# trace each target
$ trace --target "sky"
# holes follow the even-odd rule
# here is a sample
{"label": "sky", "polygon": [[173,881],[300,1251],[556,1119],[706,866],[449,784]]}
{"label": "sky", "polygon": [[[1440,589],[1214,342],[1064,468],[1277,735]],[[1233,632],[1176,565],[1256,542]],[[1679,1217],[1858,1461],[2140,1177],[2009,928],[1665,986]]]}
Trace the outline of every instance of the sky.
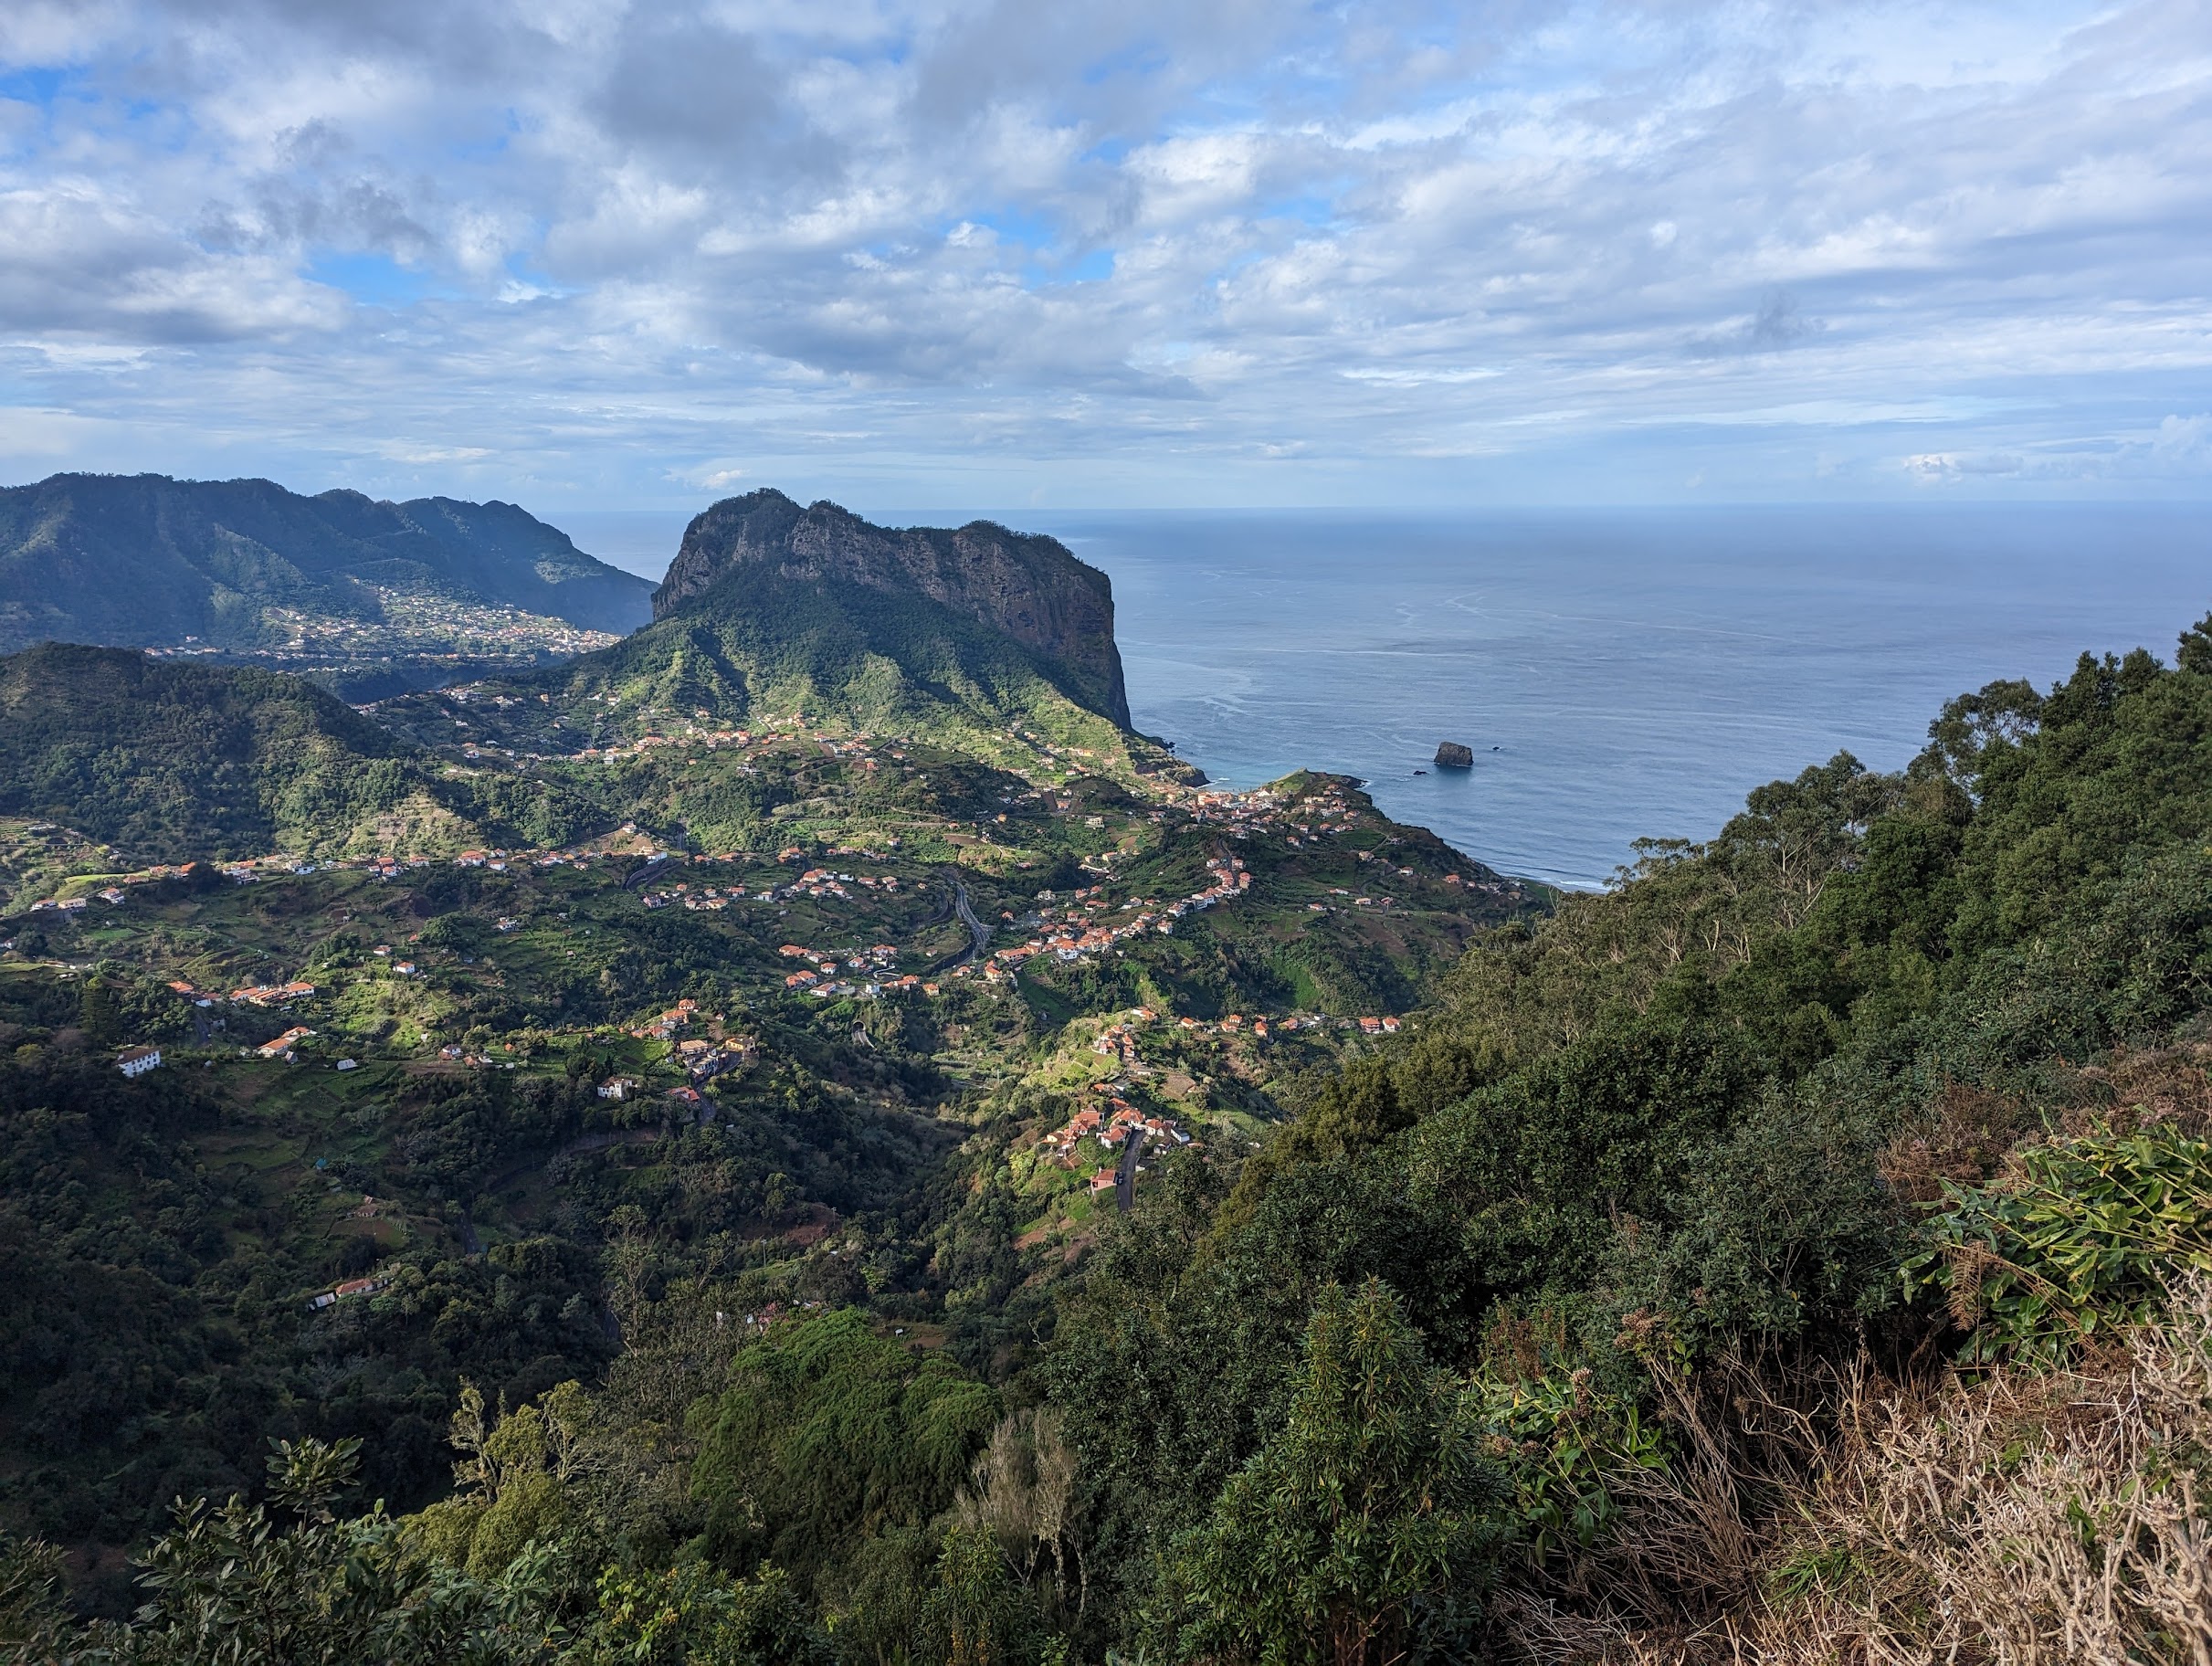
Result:
{"label": "sky", "polygon": [[1295,4],[1290,0],[9,0],[0,10],[0,480],[73,469],[274,478],[298,489],[507,498],[538,511],[670,511],[756,487],[916,509],[2173,499],[2212,497],[2212,0],[2140,4]]}

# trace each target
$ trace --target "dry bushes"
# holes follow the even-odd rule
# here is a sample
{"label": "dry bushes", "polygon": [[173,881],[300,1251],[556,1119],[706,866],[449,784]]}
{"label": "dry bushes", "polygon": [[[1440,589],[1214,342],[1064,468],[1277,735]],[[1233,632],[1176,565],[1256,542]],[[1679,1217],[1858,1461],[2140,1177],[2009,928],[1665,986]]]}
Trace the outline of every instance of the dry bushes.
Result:
{"label": "dry bushes", "polygon": [[2086,1067],[2077,1073],[2082,1103],[2064,1112],[2059,1132],[2075,1135],[2100,1125],[2125,1134],[2154,1123],[2168,1124],[2183,1134],[2201,1137],[2212,1132],[2212,1080],[2206,1068],[2212,1060],[2212,1046],[2194,1045],[2133,1053],[2117,1049],[2104,1066]]}
{"label": "dry bushes", "polygon": [[1945,1185],[1975,1186],[1986,1181],[2036,1118],[2019,1101],[1978,1088],[1954,1082],[1945,1084],[1928,1114],[1901,1132],[1883,1154],[1878,1165],[1883,1178],[1898,1199],[1912,1204],[1933,1204],[1943,1198]]}
{"label": "dry bushes", "polygon": [[[1701,1666],[1706,1661],[1895,1666],[1938,1661],[1963,1666],[2146,1666],[2171,1661],[2212,1666],[2212,1538],[2199,1504],[2212,1501],[2212,1279],[2181,1286],[2162,1317],[2070,1370],[2038,1374],[2008,1367],[1918,1392],[1859,1377],[1837,1380],[1832,1432],[1818,1437],[1800,1408],[1756,1395],[1737,1401],[1727,1439],[1697,1429],[1707,1410],[1677,1402],[1689,1456],[1668,1471],[1623,1477],[1638,1496],[1620,1542],[1566,1584],[1505,1593],[1495,1609],[1503,1644],[1533,1661],[1614,1666]],[[1790,1481],[1791,1449],[1811,1461]]]}
{"label": "dry bushes", "polygon": [[2106,1063],[2063,1071],[2059,1090],[2061,1102],[2052,1116],[2016,1097],[1956,1081],[1945,1082],[1926,1112],[1898,1134],[1878,1162],[1884,1180],[1901,1201],[1927,1205],[1942,1201],[1947,1185],[1971,1187],[1985,1184],[1999,1172],[2024,1138],[2042,1132],[2070,1138],[2101,1131],[2123,1134],[2161,1124],[2185,1135],[2202,1137],[2212,1131],[2212,1045],[2192,1044],[2134,1053],[2116,1048]]}
{"label": "dry bushes", "polygon": [[1797,1575],[1804,1598],[1772,1608],[1759,1631],[1772,1661],[2081,1662],[2084,1666],[2174,1661],[2212,1666],[2212,1538],[2197,1509],[2212,1455],[2212,1281],[2186,1284],[2160,1321],[2136,1329],[2107,1356],[2064,1373],[1996,1372],[1975,1386],[1954,1384],[1916,1403],[1901,1397],[1870,1403],[1828,1481],[1806,1501],[1808,1530],[1777,1568],[1783,1583]]}

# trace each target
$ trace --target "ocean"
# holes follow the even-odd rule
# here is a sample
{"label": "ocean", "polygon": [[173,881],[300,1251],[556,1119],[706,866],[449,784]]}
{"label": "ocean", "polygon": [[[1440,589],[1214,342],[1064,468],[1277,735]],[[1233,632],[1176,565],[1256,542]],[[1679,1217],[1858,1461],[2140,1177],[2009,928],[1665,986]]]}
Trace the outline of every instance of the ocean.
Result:
{"label": "ocean", "polygon": [[[2000,677],[2050,684],[2083,652],[2171,651],[2177,632],[2212,609],[2212,506],[1933,506],[1377,513],[1366,511],[998,512],[1009,525],[1053,533],[1112,577],[1132,716],[1220,782],[1248,787],[1304,765],[1363,776],[1380,807],[1501,870],[1575,888],[1603,884],[1643,836],[1703,838],[1717,831],[1754,786],[1847,750],[1871,767],[1899,768],[1914,754],[1944,700]],[[616,553],[615,516],[565,522],[584,548],[649,572],[647,545]],[[1474,749],[1471,771],[1436,771],[1430,759],[1446,739]],[[664,566],[683,518],[625,522],[659,543]]]}

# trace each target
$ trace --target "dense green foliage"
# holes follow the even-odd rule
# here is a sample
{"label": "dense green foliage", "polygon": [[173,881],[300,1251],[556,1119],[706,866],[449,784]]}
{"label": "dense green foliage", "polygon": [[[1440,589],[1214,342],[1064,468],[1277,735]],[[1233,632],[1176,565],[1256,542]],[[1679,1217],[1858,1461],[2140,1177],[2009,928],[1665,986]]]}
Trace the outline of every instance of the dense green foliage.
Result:
{"label": "dense green foliage", "polygon": [[[2145,656],[2088,660],[2047,697],[2005,684],[1947,707],[1927,752],[1900,776],[1876,776],[1845,757],[1762,790],[1710,845],[1652,847],[1621,885],[1476,945],[1422,1034],[1381,1060],[1315,1085],[1302,1118],[1254,1160],[1217,1207],[1193,1178],[1101,1255],[1063,1320],[1048,1366],[1092,1483],[1090,1530],[1133,1591],[1289,1417],[1298,1338],[1322,1288],[1385,1279],[1440,1365],[1481,1375],[1555,1379],[1570,1371],[1633,1396],[1649,1365],[1681,1370],[1745,1347],[1796,1357],[1910,1340],[1946,1322],[1899,1276],[1924,1242],[1950,1243],[1994,1318],[1965,1344],[1975,1358],[2006,1355],[2141,1313],[2165,1271],[2202,1250],[2197,1142],[2153,1134],[2056,1148],[1999,1172],[2005,1148],[2048,1116],[2093,1116],[2110,1090],[2080,1068],[2113,1052],[2192,1039],[2212,949],[2212,655],[2192,632],[2174,670]],[[1929,1228],[1921,1214],[1946,1179],[1978,1186]]]}
{"label": "dense green foliage", "polygon": [[1354,1296],[1329,1286],[1315,1302],[1285,1422],[1221,1492],[1210,1519],[1178,1540],[1169,1581],[1176,1655],[1259,1660],[1290,1665],[1459,1658],[1475,1634],[1480,1590],[1501,1529],[1493,1478],[1476,1448],[1480,1427],[1464,1386],[1428,1363],[1396,1298],[1376,1281]]}
{"label": "dense green foliage", "polygon": [[320,1176],[274,1209],[203,1162],[202,1147],[224,1137],[224,1111],[191,1075],[163,1071],[133,1082],[79,1053],[0,1062],[0,1271],[23,1296],[0,1313],[0,1399],[28,1465],[8,1480],[9,1501],[47,1532],[69,1540],[134,1541],[173,1498],[241,1486],[268,1437],[311,1432],[369,1438],[367,1477],[378,1495],[417,1499],[437,1481],[448,1384],[465,1369],[521,1397],[600,1364],[610,1350],[598,1319],[598,1271],[588,1250],[548,1239],[499,1246],[479,1260],[426,1247],[387,1271],[381,1297],[309,1315],[306,1296],[367,1268],[351,1258],[374,1241],[332,1231]]}
{"label": "dense green foliage", "polygon": [[2104,1328],[2143,1323],[2154,1313],[2170,1281],[2189,1271],[2212,1272],[2212,1143],[2160,1127],[2127,1134],[2101,1133],[2023,1150],[2013,1171],[1998,1185],[1969,1188],[1950,1185],[1947,1207],[1930,1222],[1933,1249],[1907,1264],[1907,1272],[1944,1289],[1954,1312],[1974,1329],[1966,1357],[1982,1361],[2025,1356],[2056,1360]]}
{"label": "dense green foliage", "polygon": [[129,864],[425,845],[451,847],[472,837],[569,838],[605,815],[578,795],[552,785],[482,778],[449,779],[435,772],[417,751],[307,682],[279,673],[242,669],[162,664],[132,651],[47,645],[0,659],[0,815],[61,820],[89,837],[117,847]]}
{"label": "dense green foliage", "polygon": [[920,1528],[951,1503],[974,1453],[998,1417],[997,1397],[942,1355],[919,1355],[872,1330],[860,1313],[848,1310],[774,1325],[765,1341],[737,1355],[730,1385],[717,1400],[697,1410],[700,1448],[692,1476],[692,1493],[704,1511],[709,1548],[731,1566],[750,1566],[765,1558],[791,1571],[804,1588],[852,1553],[854,1545],[888,1528]]}
{"label": "dense green foliage", "polygon": [[[1617,1598],[1690,1629],[1714,1620],[1712,1585],[1690,1555],[1622,1566],[1665,1486],[1711,1510],[1791,1495],[1743,1450],[1822,1438],[1842,1384],[1878,1368],[1924,1387],[1951,1361],[1978,1373],[2078,1364],[2110,1328],[2154,1316],[2176,1271],[2208,1265],[2212,1113],[2212,623],[2185,636],[2178,660],[2086,659],[2051,691],[2000,683],[1948,705],[1908,769],[1881,775],[1844,755],[1759,790],[1710,843],[1650,845],[1614,888],[1480,935],[1409,1035],[1370,1054],[1265,1088],[1298,1115],[1248,1155],[1213,1140],[1158,1161],[1133,1212],[1040,1257],[1017,1175],[1096,1078],[1055,1067],[1043,1040],[1090,998],[1121,1000],[1172,981],[1195,1007],[1317,973],[1219,917],[1139,964],[1040,973],[992,1046],[1034,1049],[1039,1068],[934,1145],[902,1103],[933,1083],[942,1031],[906,1052],[908,1018],[826,1004],[717,1125],[608,1131],[637,1169],[543,1170],[574,1230],[500,1243],[487,1258],[400,1257],[388,1292],[304,1323],[289,1371],[227,1426],[204,1386],[264,1302],[211,1319],[205,1292],[255,1277],[239,1205],[196,1171],[184,1143],[223,1112],[190,1088],[75,1080],[53,1023],[108,1024],[123,984],[37,1018],[51,1047],[0,1076],[10,1126],[11,1274],[79,1290],[8,1333],[16,1415],[66,1443],[73,1398],[41,1407],[37,1380],[80,1346],[109,1347],[107,1418],[182,1414],[197,1464],[178,1490],[244,1488],[249,1429],[402,1445],[415,1516],[327,1521],[293,1470],[339,1449],[295,1447],[279,1481],[295,1527],[250,1504],[190,1507],[152,1557],[156,1610],[126,1644],[155,1652],[193,1625],[250,1632],[269,1617],[224,1611],[237,1568],[263,1568],[296,1650],[450,1622],[482,1658],[773,1660],[1014,1666],[1123,1650],[1157,1660],[1254,1663],[1486,1658],[1518,1602],[1585,1619]],[[560,1083],[488,1077],[406,1087],[376,1182],[469,1197],[574,1142],[595,1061]],[[758,698],[754,676],[692,622],[655,638],[650,672],[720,700]],[[627,943],[622,967],[715,983],[713,929],[677,914]],[[419,936],[458,962],[490,940],[427,893]],[[458,1490],[434,1501],[437,1430],[401,1382],[445,1391]],[[46,1563],[17,1546],[0,1564],[0,1611],[33,1615]],[[834,626],[791,663],[869,670]],[[500,1032],[494,997],[532,1011],[521,979],[469,1009],[481,1046]],[[131,1316],[116,1337],[68,1329],[88,1302]],[[1775,1591],[1869,1576],[1823,1560]],[[1136,1057],[1114,1093],[1166,1077]],[[143,1181],[100,1199],[128,1155]],[[1289,847],[1249,870],[1287,883]],[[54,1484],[99,1492],[57,1456]]]}

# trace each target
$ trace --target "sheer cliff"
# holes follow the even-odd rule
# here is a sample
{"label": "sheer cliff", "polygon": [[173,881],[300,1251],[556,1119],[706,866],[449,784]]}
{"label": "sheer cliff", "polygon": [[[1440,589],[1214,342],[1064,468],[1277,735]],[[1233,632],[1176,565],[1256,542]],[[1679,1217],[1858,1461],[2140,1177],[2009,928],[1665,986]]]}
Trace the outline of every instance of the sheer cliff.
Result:
{"label": "sheer cliff", "polygon": [[737,603],[771,575],[828,590],[858,588],[892,596],[914,596],[1019,643],[1079,701],[1124,728],[1131,722],[1122,670],[1113,634],[1113,601],[1107,575],[1083,564],[1053,538],[1017,533],[988,522],[974,522],[956,529],[879,527],[826,501],[804,508],[778,490],[764,490],[717,503],[693,520],[652,605],[657,622],[690,610],[711,594]]}

